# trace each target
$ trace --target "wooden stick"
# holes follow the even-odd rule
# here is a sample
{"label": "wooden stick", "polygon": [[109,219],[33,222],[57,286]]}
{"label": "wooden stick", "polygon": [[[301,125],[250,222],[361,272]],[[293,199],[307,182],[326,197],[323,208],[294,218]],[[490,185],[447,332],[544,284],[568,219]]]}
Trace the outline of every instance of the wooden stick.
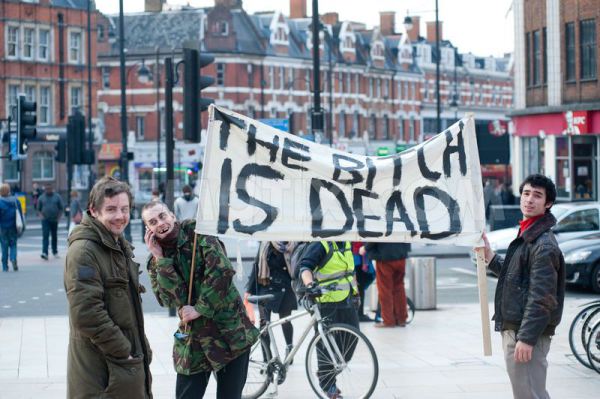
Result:
{"label": "wooden stick", "polygon": [[484,356],[492,356],[491,340],[490,325],[489,312],[488,297],[487,280],[486,265],[484,248],[477,248],[476,250],[478,287],[481,316],[483,342]]}
{"label": "wooden stick", "polygon": [[195,269],[195,260],[197,245],[197,236],[198,236],[195,232],[194,237],[193,248],[191,264],[190,271],[190,278],[188,290],[188,305],[191,305],[194,279]]}

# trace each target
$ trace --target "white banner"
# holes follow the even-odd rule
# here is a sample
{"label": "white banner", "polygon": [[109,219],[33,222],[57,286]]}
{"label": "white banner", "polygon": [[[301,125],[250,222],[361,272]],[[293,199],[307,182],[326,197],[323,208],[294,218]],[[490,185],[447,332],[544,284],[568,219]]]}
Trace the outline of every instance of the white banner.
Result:
{"label": "white banner", "polygon": [[355,155],[308,141],[222,108],[211,105],[196,227],[196,233],[233,236],[247,239],[289,241],[340,240],[394,242],[427,242],[472,246],[478,243],[485,226],[482,183],[473,117],[467,117],[431,139],[399,154],[383,157]]}

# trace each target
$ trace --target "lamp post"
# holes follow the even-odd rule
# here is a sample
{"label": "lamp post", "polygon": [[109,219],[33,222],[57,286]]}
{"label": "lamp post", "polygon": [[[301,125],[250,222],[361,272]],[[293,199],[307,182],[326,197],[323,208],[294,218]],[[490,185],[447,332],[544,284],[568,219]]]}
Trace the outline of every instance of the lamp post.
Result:
{"label": "lamp post", "polygon": [[458,54],[456,48],[454,48],[454,87],[452,99],[450,106],[454,113],[454,121],[456,122],[458,119],[457,112],[458,114],[458,101],[459,95],[458,97],[457,82],[457,61],[458,63],[457,54]]}
{"label": "lamp post", "polygon": [[[442,131],[441,124],[441,110],[440,87],[440,39],[439,35],[438,0],[435,0],[435,32],[436,36],[435,43],[435,49],[436,55],[435,59],[436,71],[436,123],[437,131],[434,133],[438,133]],[[412,29],[412,19],[408,14],[404,20],[404,24],[407,31]]]}
{"label": "lamp post", "polygon": [[312,111],[312,131],[316,141],[319,141],[323,131],[323,112],[321,107],[320,88],[320,44],[319,35],[320,25],[318,9],[318,0],[312,0],[312,19],[313,69],[314,93],[314,105]]}

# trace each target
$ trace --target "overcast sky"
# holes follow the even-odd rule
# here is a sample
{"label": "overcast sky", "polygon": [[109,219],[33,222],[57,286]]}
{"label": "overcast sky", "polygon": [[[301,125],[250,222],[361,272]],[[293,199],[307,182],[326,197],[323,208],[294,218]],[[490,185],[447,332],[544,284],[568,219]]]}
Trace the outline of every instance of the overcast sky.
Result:
{"label": "overcast sky", "polygon": [[[511,8],[512,0],[439,0],[439,20],[443,22],[443,38],[449,40],[458,47],[461,53],[472,53],[479,56],[500,55],[514,50],[513,15]],[[420,15],[423,21],[435,20],[435,0],[319,0],[319,13],[338,12],[341,20],[349,20],[366,23],[369,28],[379,24],[379,11],[396,11],[397,16],[396,27],[397,31],[403,30],[402,23],[408,9],[411,15]],[[258,11],[281,10],[285,15],[289,15],[289,0],[243,0],[243,8],[251,14]],[[119,13],[119,0],[97,0],[97,7],[103,12],[109,14]],[[168,4],[188,4],[199,7],[214,6],[214,0],[168,0]],[[125,13],[144,11],[144,0],[125,0],[124,5]],[[309,17],[311,15],[312,1],[307,0]],[[421,35],[425,36],[425,27],[422,21]]]}

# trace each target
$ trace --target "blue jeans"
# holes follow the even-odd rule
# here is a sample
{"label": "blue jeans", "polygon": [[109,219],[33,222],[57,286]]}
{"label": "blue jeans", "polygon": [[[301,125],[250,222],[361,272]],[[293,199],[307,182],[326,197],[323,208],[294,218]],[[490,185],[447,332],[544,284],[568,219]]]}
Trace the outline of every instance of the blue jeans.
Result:
{"label": "blue jeans", "polygon": [[57,247],[57,235],[58,221],[53,221],[44,219],[42,220],[43,240],[43,248],[42,253],[48,256],[49,237],[51,233],[52,252],[54,255],[58,254]]}
{"label": "blue jeans", "polygon": [[17,256],[17,234],[16,229],[0,229],[0,241],[2,253],[2,266],[3,270],[8,270],[8,264],[9,252],[10,254],[10,259],[12,262],[16,262]]}

